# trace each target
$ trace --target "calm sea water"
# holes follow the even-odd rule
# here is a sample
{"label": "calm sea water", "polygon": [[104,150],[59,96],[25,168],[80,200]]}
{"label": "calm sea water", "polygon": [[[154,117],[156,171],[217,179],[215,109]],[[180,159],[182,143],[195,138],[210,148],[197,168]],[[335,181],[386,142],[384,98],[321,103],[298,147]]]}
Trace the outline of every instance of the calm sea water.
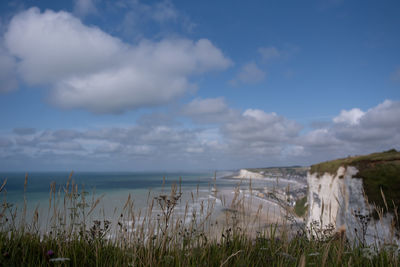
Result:
{"label": "calm sea water", "polygon": [[[174,183],[178,183],[181,176],[182,180],[182,186],[185,187],[207,186],[212,179],[212,173],[123,173],[101,172],[80,172],[73,173],[72,178],[79,188],[89,192],[95,192],[99,194],[106,193],[112,193],[115,191],[128,191],[132,193],[136,193],[144,191],[148,192],[149,190],[154,191],[161,189],[163,182],[163,177],[165,177],[165,187],[169,187]],[[51,183],[55,181],[57,189],[66,185],[70,174],[66,172],[35,172],[28,174],[28,181],[26,195],[31,201],[37,201],[48,198],[50,190]],[[7,179],[6,189],[7,191],[7,198],[9,202],[18,202],[23,200],[25,173],[0,173],[0,181]]]}
{"label": "calm sea water", "polygon": [[[214,201],[216,210],[223,208],[220,200],[213,197],[213,189],[215,184],[218,190],[228,189],[232,190],[239,182],[242,188],[248,187],[250,180],[226,179],[226,176],[232,175],[234,172],[218,172],[215,180],[213,172],[176,173],[146,172],[141,173],[85,172],[77,172],[72,175],[73,182],[78,185],[79,192],[83,191],[90,192],[86,199],[88,203],[102,196],[101,201],[93,215],[110,220],[114,220],[121,214],[129,194],[134,201],[135,210],[145,210],[148,206],[148,201],[161,194],[168,194],[172,184],[178,184],[181,177],[181,190],[183,194],[177,207],[177,213],[184,213],[185,207],[188,203],[191,210],[200,208],[200,203],[206,203],[210,200]],[[27,214],[31,219],[36,208],[39,212],[41,223],[49,220],[49,199],[51,182],[55,182],[57,191],[63,192],[70,174],[66,172],[34,172],[28,174],[26,193],[24,189],[25,173],[0,173],[0,183],[7,179],[6,187],[0,195],[2,203],[10,203],[21,212],[25,198],[27,205]],[[267,179],[263,180],[255,180],[251,183],[253,188],[262,188],[266,186],[276,186],[276,179]],[[152,212],[160,212],[156,204]],[[281,183],[278,187],[286,187],[288,183]],[[165,182],[163,187],[163,177],[165,177]],[[63,199],[61,195],[60,199],[61,203]]]}
{"label": "calm sea water", "polygon": [[[99,206],[106,213],[106,217],[113,217],[118,210],[121,210],[129,195],[134,199],[135,208],[140,209],[147,207],[149,194],[151,198],[163,193],[168,194],[172,184],[178,184],[181,177],[181,189],[183,193],[182,200],[183,203],[191,199],[192,194],[196,194],[199,201],[208,199],[215,182],[218,188],[229,187],[233,186],[234,182],[228,179],[219,179],[219,177],[225,176],[232,173],[226,172],[217,173],[218,178],[214,181],[214,173],[210,172],[177,173],[146,172],[126,173],[120,172],[116,173],[112,172],[77,172],[72,175],[73,182],[78,185],[79,191],[83,190],[89,192],[89,198],[102,196],[102,200]],[[36,207],[43,215],[47,212],[49,205],[50,186],[52,182],[55,182],[57,190],[63,190],[70,174],[66,172],[34,172],[28,174],[27,186],[25,194],[24,190],[25,173],[0,173],[0,183],[7,179],[5,189],[0,195],[2,201],[6,201],[20,208],[23,206],[25,196],[27,202],[27,210],[31,215]],[[164,176],[165,182],[163,187]]]}

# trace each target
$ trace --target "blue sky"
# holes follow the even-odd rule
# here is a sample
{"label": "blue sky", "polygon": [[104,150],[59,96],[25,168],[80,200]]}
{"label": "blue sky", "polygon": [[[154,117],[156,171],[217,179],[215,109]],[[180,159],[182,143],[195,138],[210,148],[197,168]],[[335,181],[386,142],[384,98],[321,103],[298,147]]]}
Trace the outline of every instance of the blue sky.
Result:
{"label": "blue sky", "polygon": [[334,158],[395,148],[400,150],[400,15],[400,3],[396,1],[356,1],[334,0],[296,1],[149,1],[130,0],[110,1],[103,0],[31,1],[1,1],[0,9],[0,171],[79,170],[105,170],[118,171],[226,169],[283,165],[306,165]]}

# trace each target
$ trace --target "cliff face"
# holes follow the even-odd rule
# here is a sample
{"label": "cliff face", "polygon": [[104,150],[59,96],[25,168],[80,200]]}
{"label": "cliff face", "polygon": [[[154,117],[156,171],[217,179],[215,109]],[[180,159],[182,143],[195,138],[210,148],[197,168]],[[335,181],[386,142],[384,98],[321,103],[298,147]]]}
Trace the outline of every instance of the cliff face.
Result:
{"label": "cliff face", "polygon": [[369,214],[369,212],[363,192],[362,180],[353,177],[358,171],[355,167],[340,167],[335,175],[326,173],[320,177],[316,174],[308,174],[307,181],[309,188],[307,198],[309,210],[307,220],[307,225],[310,229],[315,228],[316,231],[320,229],[336,229],[341,227],[345,227],[348,238],[354,239],[355,235],[355,230],[359,224],[358,219],[355,215],[359,213],[363,215]]}
{"label": "cliff face", "polygon": [[262,174],[254,172],[249,171],[245,169],[241,169],[238,175],[233,178],[248,179],[257,179],[264,178],[264,176]]}
{"label": "cliff face", "polygon": [[[381,161],[372,163],[363,158],[362,165],[355,160],[357,167],[351,166],[352,160],[346,159],[349,164],[344,164],[337,169],[336,173],[332,173],[333,170],[322,172],[321,169],[327,166],[333,166],[329,162],[321,164],[322,166],[315,165],[314,168],[320,168],[319,171],[312,172],[313,166],[307,176],[308,190],[307,201],[308,199],[308,214],[306,223],[313,236],[320,234],[327,229],[333,230],[332,233],[338,229],[345,229],[347,238],[352,241],[369,245],[381,246],[386,243],[395,243],[400,244],[398,236],[396,236],[397,230],[393,225],[396,223],[393,215],[390,211],[385,213],[378,218],[374,217],[375,208],[366,201],[372,199],[366,194],[367,188],[370,195],[373,199],[377,199],[382,196],[371,195],[372,192],[380,190],[388,192],[391,196],[391,188],[384,188],[385,181],[380,181],[380,176],[387,177],[386,168],[391,172],[390,166],[396,166],[398,155],[396,153],[395,162]],[[376,176],[365,176],[365,169],[360,171],[359,168],[368,168],[368,171],[377,169],[384,170],[382,173],[371,172]],[[390,181],[400,179],[400,173],[396,171],[393,176],[390,172],[391,177]],[[372,187],[371,181],[375,181],[379,189]],[[392,199],[394,203],[398,203],[398,199]],[[338,160],[333,162],[338,164]]]}

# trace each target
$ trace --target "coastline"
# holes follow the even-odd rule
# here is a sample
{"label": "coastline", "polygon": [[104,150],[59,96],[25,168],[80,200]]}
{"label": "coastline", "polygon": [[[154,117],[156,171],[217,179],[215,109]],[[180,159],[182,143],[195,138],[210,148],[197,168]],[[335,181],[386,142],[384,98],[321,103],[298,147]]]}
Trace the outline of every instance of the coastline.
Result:
{"label": "coastline", "polygon": [[[279,196],[284,190],[286,183],[276,183],[267,178],[262,179],[252,182],[252,179],[237,179],[237,173],[231,172],[225,172],[223,176],[218,176],[213,180],[210,176],[208,181],[200,180],[201,184],[197,186],[190,182],[198,178],[184,181],[182,188],[183,195],[174,209],[174,217],[188,223],[193,219],[201,220],[208,211],[207,207],[212,206],[212,214],[209,219],[214,226],[218,222],[218,229],[230,227],[235,224],[247,229],[253,233],[267,229],[271,225],[285,225],[288,212],[277,198],[271,198],[266,191],[274,189],[274,196]],[[142,188],[134,189],[113,188],[109,191],[99,190],[94,190],[86,196],[86,203],[91,207],[96,206],[86,220],[89,225],[97,220],[104,221],[110,221],[115,228],[120,221],[122,214],[127,212],[125,209],[128,198],[132,200],[130,213],[135,215],[133,220],[124,214],[124,224],[133,230],[148,219],[155,220],[163,213],[155,198],[163,194],[168,196],[171,189],[169,185],[164,188],[160,185],[155,188],[147,190]],[[33,220],[37,207],[40,225],[44,225],[43,230],[53,223],[53,208],[49,209],[49,193],[43,193],[42,198],[38,198],[33,201],[27,196],[26,222]],[[61,210],[64,197],[58,189],[50,207],[58,206]],[[19,213],[24,212],[24,202],[17,202]],[[77,204],[81,201],[78,194]],[[144,220],[147,215],[152,217]],[[28,194],[30,184],[28,180]],[[33,192],[39,196],[40,192]],[[148,212],[151,205],[151,213]],[[96,204],[98,197],[100,201]]]}

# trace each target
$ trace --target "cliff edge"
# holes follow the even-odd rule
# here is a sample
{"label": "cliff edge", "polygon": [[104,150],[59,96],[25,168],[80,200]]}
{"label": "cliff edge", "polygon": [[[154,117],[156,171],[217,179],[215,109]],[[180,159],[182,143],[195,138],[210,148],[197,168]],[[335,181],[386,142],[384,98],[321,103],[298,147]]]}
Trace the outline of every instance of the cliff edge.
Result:
{"label": "cliff edge", "polygon": [[259,179],[264,178],[264,175],[257,172],[250,171],[246,169],[241,169],[238,175],[234,176],[234,178],[247,179]]}
{"label": "cliff edge", "polygon": [[321,233],[317,231],[325,231],[341,229],[345,229],[347,238],[362,243],[380,245],[384,243],[399,243],[399,221],[396,217],[400,203],[400,153],[393,149],[385,152],[351,157],[325,162],[311,166],[310,170],[307,176],[308,190],[307,198],[308,204],[308,214],[306,223],[313,235]]}

